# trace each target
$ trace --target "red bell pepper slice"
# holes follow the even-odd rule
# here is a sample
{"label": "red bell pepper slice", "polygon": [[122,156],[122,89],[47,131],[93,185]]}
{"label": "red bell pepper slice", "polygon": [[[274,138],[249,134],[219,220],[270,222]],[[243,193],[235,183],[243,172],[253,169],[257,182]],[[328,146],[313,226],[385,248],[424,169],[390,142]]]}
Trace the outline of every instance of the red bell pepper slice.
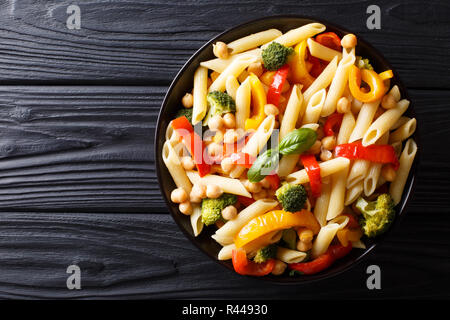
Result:
{"label": "red bell pepper slice", "polygon": [[353,214],[348,213],[344,213],[343,216],[347,216],[349,219],[347,226],[350,228],[359,228],[359,224],[357,220]]}
{"label": "red bell pepper slice", "polygon": [[243,196],[237,196],[237,198],[238,202],[247,207],[254,203],[256,200],[252,199],[254,198],[250,198]]}
{"label": "red bell pepper slice", "polygon": [[322,188],[322,184],[320,172],[320,167],[314,155],[308,155],[304,154],[306,155],[301,155],[300,159],[301,159],[302,163],[305,168],[306,172],[308,175],[310,182],[311,192],[314,198],[315,197],[319,197],[321,193]]}
{"label": "red bell pepper slice", "polygon": [[233,164],[236,164],[240,166],[244,166],[246,168],[251,168],[251,167],[253,163],[256,159],[257,158],[247,153],[239,152],[237,153],[233,153],[229,156],[231,159]]}
{"label": "red bell pepper slice", "polygon": [[333,32],[326,32],[321,34],[320,34],[315,37],[315,41],[329,48],[339,51],[341,50],[341,39]]}
{"label": "red bell pepper slice", "polygon": [[301,263],[292,263],[287,266],[292,270],[296,270],[306,275],[310,275],[318,273],[326,269],[332,265],[334,261],[343,257],[351,251],[352,246],[350,242],[349,245],[345,247],[341,245],[334,245],[330,246],[326,252],[315,259],[309,262]]}
{"label": "red bell pepper slice", "polygon": [[335,147],[335,157],[344,157],[352,160],[355,159],[361,159],[384,164],[388,163],[392,164],[395,170],[397,170],[399,166],[399,162],[395,153],[394,148],[390,145],[371,145],[364,147],[360,141],[351,143],[339,145]]}
{"label": "red bell pepper slice", "polygon": [[343,114],[342,113],[338,113],[336,112],[328,117],[324,125],[324,132],[326,136],[331,136],[335,134],[339,129],[342,123],[343,118]]}
{"label": "red bell pepper slice", "polygon": [[277,190],[280,186],[280,177],[276,174],[272,174],[265,177],[265,179],[269,182],[271,191],[272,190]]}
{"label": "red bell pepper slice", "polygon": [[264,276],[268,274],[273,270],[275,263],[275,259],[270,259],[265,262],[261,263],[256,263],[253,261],[247,259],[246,252],[241,249],[234,249],[232,252],[232,260],[233,266],[235,270],[238,274],[244,275],[257,276]]}
{"label": "red bell pepper slice", "polygon": [[290,70],[289,65],[286,64],[276,71],[271,84],[267,93],[267,102],[268,104],[272,104],[278,107],[280,98],[284,84],[288,75],[289,71]]}
{"label": "red bell pepper slice", "polygon": [[307,60],[309,62],[313,65],[312,66],[309,72],[310,74],[311,75],[316,78],[320,75],[325,68],[328,63],[317,58],[309,54],[309,56]]}
{"label": "red bell pepper slice", "polygon": [[195,163],[200,177],[202,177],[211,172],[211,165],[205,160],[206,154],[205,150],[206,146],[202,139],[194,130],[192,126],[186,117],[182,115],[182,117],[177,118],[172,121],[172,126],[177,133],[182,139],[183,144],[185,145],[190,153],[193,157]]}

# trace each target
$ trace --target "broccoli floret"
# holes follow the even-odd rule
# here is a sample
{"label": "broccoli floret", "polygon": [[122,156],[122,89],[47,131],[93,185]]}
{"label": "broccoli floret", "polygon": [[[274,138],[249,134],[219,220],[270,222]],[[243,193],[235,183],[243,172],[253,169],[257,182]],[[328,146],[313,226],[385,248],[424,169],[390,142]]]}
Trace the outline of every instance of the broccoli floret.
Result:
{"label": "broccoli floret", "polygon": [[272,42],[267,48],[263,49],[262,53],[262,57],[265,69],[272,71],[277,70],[283,66],[286,63],[288,56],[294,52],[292,48],[284,46],[276,42]]}
{"label": "broccoli floret", "polygon": [[180,116],[185,116],[189,121],[192,125],[192,119],[193,109],[191,108],[184,108],[184,107],[177,111],[175,118],[182,117]]}
{"label": "broccoli floret", "polygon": [[283,231],[282,235],[282,239],[283,241],[289,249],[295,250],[296,249],[297,235],[296,231],[293,229],[287,229]]}
{"label": "broccoli floret", "polygon": [[366,69],[373,70],[373,68],[369,61],[369,59],[365,58],[360,57],[362,56],[357,56],[356,59],[356,66],[357,66],[362,69]]}
{"label": "broccoli floret", "polygon": [[307,192],[303,185],[299,185],[285,184],[276,191],[276,196],[285,211],[294,212],[299,211],[303,209],[307,199]]}
{"label": "broccoli floret", "polygon": [[234,204],[237,200],[237,196],[230,194],[222,194],[221,196],[215,199],[207,198],[203,199],[201,206],[202,222],[208,226],[213,224],[222,218],[221,211],[226,207]]}
{"label": "broccoli floret", "polygon": [[207,114],[204,120],[203,125],[208,125],[208,121],[215,115],[221,115],[225,113],[232,112],[236,112],[236,107],[235,102],[231,96],[226,93],[218,91],[213,91],[208,93],[206,97],[209,109]]}
{"label": "broccoli floret", "polygon": [[277,251],[277,247],[275,244],[271,244],[258,250],[253,260],[257,263],[262,263],[268,260],[268,259],[275,258],[276,256]]}
{"label": "broccoli floret", "polygon": [[361,211],[362,215],[360,222],[362,228],[366,236],[371,237],[375,237],[383,233],[388,229],[395,217],[394,202],[389,194],[380,194],[375,201],[368,201],[361,197],[356,201],[356,207]]}

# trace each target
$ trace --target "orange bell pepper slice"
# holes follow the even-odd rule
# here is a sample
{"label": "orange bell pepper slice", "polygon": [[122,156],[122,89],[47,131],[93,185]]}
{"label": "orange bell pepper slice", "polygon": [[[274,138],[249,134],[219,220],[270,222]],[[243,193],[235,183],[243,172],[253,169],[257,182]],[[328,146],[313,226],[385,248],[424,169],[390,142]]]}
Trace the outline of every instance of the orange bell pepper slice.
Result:
{"label": "orange bell pepper slice", "polygon": [[315,79],[308,71],[305,60],[306,58],[307,44],[306,40],[298,44],[294,49],[295,54],[294,55],[289,63],[291,70],[291,81],[294,83],[299,83],[303,84],[305,90],[312,84]]}
{"label": "orange bell pepper slice", "polygon": [[265,118],[264,107],[267,103],[266,94],[262,84],[258,77],[254,74],[252,72],[249,76],[251,88],[252,102],[252,106],[253,116],[245,121],[245,130],[253,129],[256,130]]}
{"label": "orange bell pepper slice", "polygon": [[235,237],[234,241],[237,248],[240,248],[252,241],[273,231],[288,229],[294,227],[306,227],[312,230],[315,235],[320,231],[320,225],[314,216],[310,211],[304,210],[293,213],[282,210],[274,210],[250,220],[240,231]]}
{"label": "orange bell pepper slice", "polygon": [[[383,81],[380,77],[375,71],[366,69],[360,69],[354,65],[350,67],[349,76],[349,88],[351,93],[353,97],[363,102],[372,102],[382,98],[385,92],[385,86]],[[370,92],[365,92],[360,88],[361,80],[368,84],[370,87]]]}
{"label": "orange bell pepper slice", "polygon": [[337,232],[337,237],[339,241],[342,245],[346,247],[349,243],[350,242],[359,241],[362,236],[363,235],[361,229],[353,229],[346,228],[342,229]]}

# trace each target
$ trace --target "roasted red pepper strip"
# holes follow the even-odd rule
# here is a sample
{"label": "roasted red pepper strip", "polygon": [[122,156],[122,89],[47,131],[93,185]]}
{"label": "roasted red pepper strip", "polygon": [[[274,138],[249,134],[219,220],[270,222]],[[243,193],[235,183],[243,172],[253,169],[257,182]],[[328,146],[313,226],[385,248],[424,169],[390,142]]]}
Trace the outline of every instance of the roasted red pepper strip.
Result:
{"label": "roasted red pepper strip", "polygon": [[353,214],[348,213],[344,213],[343,216],[347,216],[349,219],[348,224],[347,222],[347,227],[352,228],[359,228],[359,224],[357,220]]}
{"label": "roasted red pepper strip", "polygon": [[233,164],[236,164],[240,166],[244,166],[246,168],[250,168],[255,160],[257,158],[247,153],[239,152],[237,153],[233,153],[229,156],[231,159]]}
{"label": "roasted red pepper strip", "polygon": [[182,117],[177,118],[172,121],[172,126],[177,133],[182,139],[183,143],[187,148],[189,152],[192,156],[196,165],[200,178],[211,172],[211,166],[205,159],[205,150],[206,146],[202,139],[199,135],[195,133],[193,128],[186,117],[182,115]]}
{"label": "roasted red pepper strip", "polygon": [[314,198],[315,197],[319,197],[321,193],[322,185],[320,171],[320,167],[314,155],[308,155],[304,154],[306,155],[301,155],[300,159],[301,159],[302,163],[305,168],[306,172],[308,175],[310,182],[311,192]]}
{"label": "roasted red pepper strip", "polygon": [[334,113],[328,117],[324,125],[324,131],[325,135],[330,136],[334,135],[339,129],[342,123],[343,118],[343,114],[341,113]]}
{"label": "roasted red pepper strip", "polygon": [[265,179],[269,182],[271,191],[272,190],[277,190],[280,186],[280,179],[278,175],[277,174],[273,174],[265,177]]}
{"label": "roasted red pepper strip", "polygon": [[311,70],[309,72],[313,77],[317,78],[322,72],[325,68],[327,64],[327,63],[311,55],[309,55],[308,59],[306,60],[312,64]]}
{"label": "roasted red pepper strip", "polygon": [[252,261],[247,259],[246,252],[241,249],[234,249],[232,252],[232,260],[233,266],[235,270],[238,274],[244,275],[257,276],[264,276],[268,274],[273,270],[275,263],[275,259],[270,259],[265,262],[261,263],[256,263]]}
{"label": "roasted red pepper strip", "polygon": [[392,164],[395,170],[397,170],[399,166],[399,162],[395,153],[394,148],[390,145],[371,145],[364,147],[360,141],[351,143],[339,145],[335,147],[335,157],[344,157],[350,159],[361,159],[384,164],[388,163]]}
{"label": "roasted red pepper strip", "polygon": [[328,32],[317,35],[315,38],[315,41],[329,48],[339,51],[341,51],[341,39],[333,32]]}
{"label": "roasted red pepper strip", "polygon": [[287,265],[291,270],[295,270],[300,272],[306,275],[310,275],[318,273],[326,269],[332,265],[334,261],[343,257],[351,251],[352,247],[351,243],[345,247],[341,245],[334,245],[330,246],[326,252],[315,259],[309,262],[301,263],[294,263]]}
{"label": "roasted red pepper strip", "polygon": [[238,196],[237,198],[239,202],[243,205],[247,207],[248,206],[249,206],[255,202],[255,201],[257,201],[252,198],[250,198],[242,196]]}
{"label": "roasted red pepper strip", "polygon": [[268,104],[272,104],[278,107],[280,98],[284,84],[288,75],[289,71],[289,65],[286,64],[276,71],[275,75],[273,76],[273,80],[271,84],[267,93],[267,102]]}

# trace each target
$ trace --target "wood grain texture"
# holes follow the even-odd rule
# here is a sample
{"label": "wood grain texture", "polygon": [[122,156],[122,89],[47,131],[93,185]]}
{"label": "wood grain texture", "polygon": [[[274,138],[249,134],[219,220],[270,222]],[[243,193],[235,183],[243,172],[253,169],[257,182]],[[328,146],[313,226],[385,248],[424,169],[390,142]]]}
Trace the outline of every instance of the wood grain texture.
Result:
{"label": "wood grain texture", "polygon": [[[448,275],[450,264],[448,253],[449,239],[436,239],[436,232],[449,233],[449,214],[424,221],[421,215],[412,214],[405,218],[396,232],[365,261],[343,274],[326,281],[298,286],[282,286],[240,276],[223,268],[201,253],[186,240],[168,215],[93,214],[61,214],[55,213],[2,213],[0,227],[0,298],[208,298],[295,299],[396,298],[400,297],[429,298],[449,298],[447,287],[450,283]],[[366,288],[366,267],[372,264],[378,264],[382,270],[381,291],[371,291]],[[81,290],[66,290],[66,268],[72,264],[77,264],[81,269]]]}
{"label": "wood grain texture", "polygon": [[286,0],[278,4],[268,0],[228,1],[220,3],[212,0],[171,2],[165,1],[100,1],[79,2],[81,17],[81,30],[70,30],[66,28],[67,8],[74,1],[66,0],[2,0],[0,4],[0,44],[0,83],[69,83],[124,84],[168,84],[192,53],[213,36],[243,22],[260,17],[281,14],[297,14],[322,18],[358,33],[381,51],[396,68],[407,86],[419,88],[449,88],[450,83],[441,79],[446,78],[450,63],[447,57],[450,46],[450,33],[449,24],[450,6],[443,2],[436,2],[382,1],[376,1],[382,10],[381,30],[368,30],[366,26],[368,1],[341,1],[335,6],[327,0],[309,1]]}

